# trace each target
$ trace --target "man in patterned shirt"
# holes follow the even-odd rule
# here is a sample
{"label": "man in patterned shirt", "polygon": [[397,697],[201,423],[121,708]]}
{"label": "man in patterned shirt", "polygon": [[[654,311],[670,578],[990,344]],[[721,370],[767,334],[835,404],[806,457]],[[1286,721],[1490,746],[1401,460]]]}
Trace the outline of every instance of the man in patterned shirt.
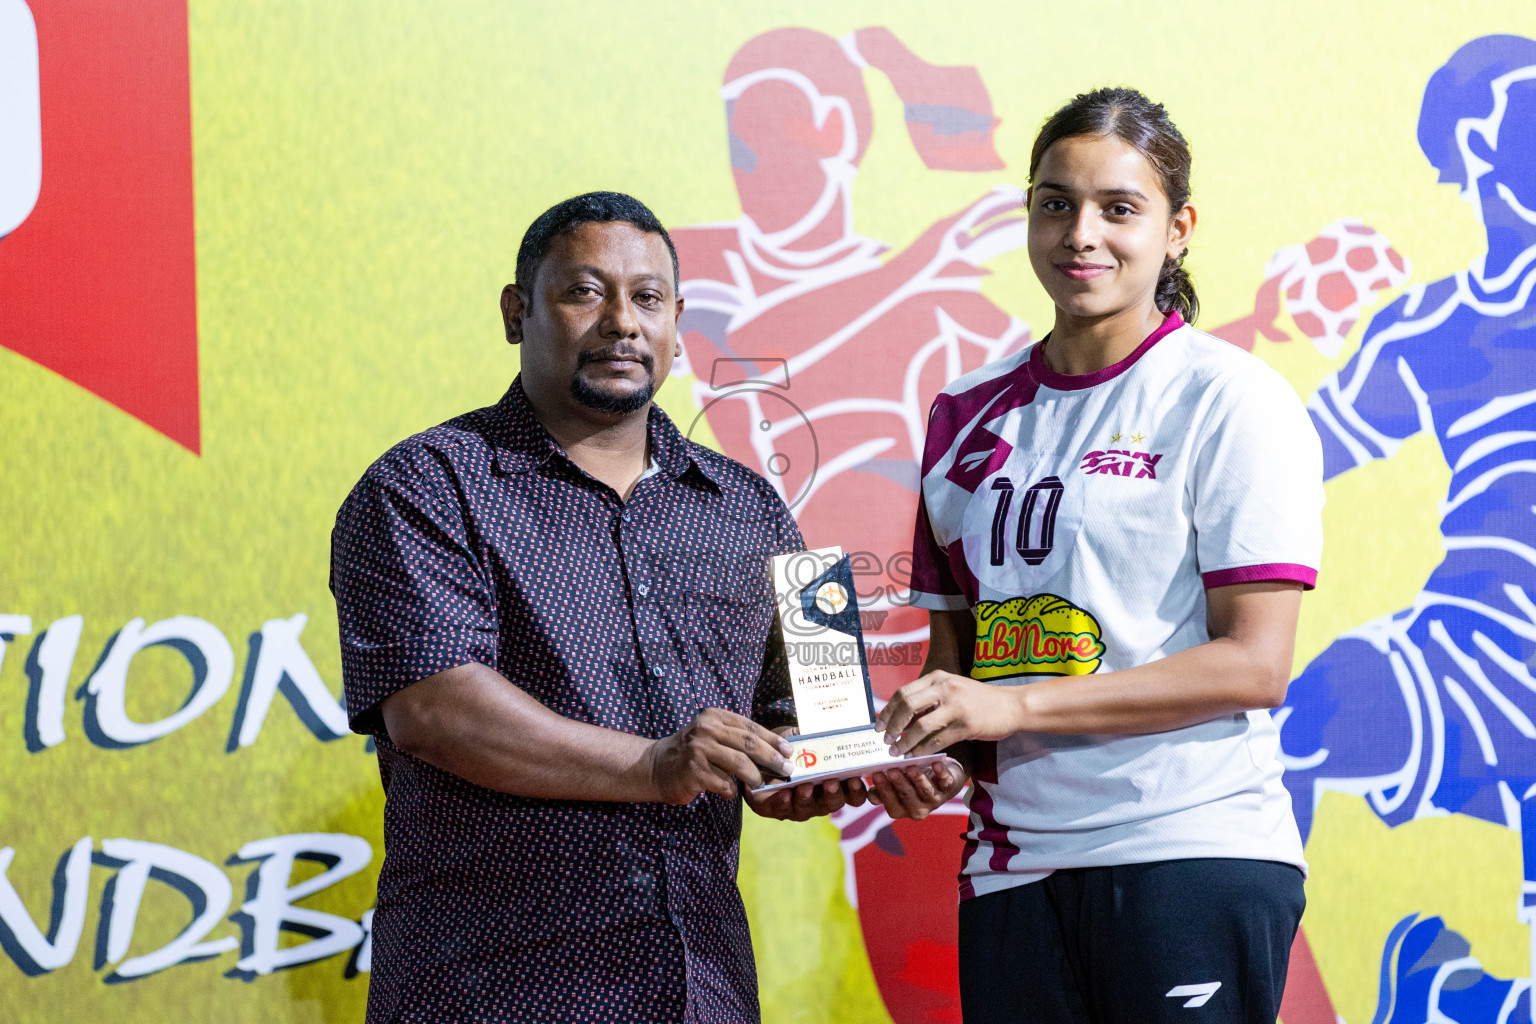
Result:
{"label": "man in patterned shirt", "polygon": [[[333,539],[332,586],[339,609],[346,701],[353,729],[375,736],[384,788],[386,857],[380,874],[368,1008],[371,1021],[758,1021],[759,1013],[750,937],[736,882],[741,785],[787,770],[788,745],[770,729],[794,721],[766,569],[769,556],[803,547],[796,525],[771,485],[738,463],[685,440],[651,399],[678,351],[676,250],[654,214],[630,196],[595,192],[559,204],[534,221],[519,248],[516,283],[501,296],[508,341],[522,347],[521,373],[501,400],[401,442],[369,469],[340,510]],[[803,819],[866,798],[860,783],[747,799],[760,814]]]}

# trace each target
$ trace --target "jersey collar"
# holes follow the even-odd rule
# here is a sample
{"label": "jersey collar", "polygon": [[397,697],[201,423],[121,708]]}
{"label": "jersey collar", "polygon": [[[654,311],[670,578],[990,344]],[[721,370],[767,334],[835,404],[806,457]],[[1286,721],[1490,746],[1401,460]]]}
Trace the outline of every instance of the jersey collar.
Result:
{"label": "jersey collar", "polygon": [[1126,371],[1133,365],[1161,339],[1185,324],[1178,311],[1174,310],[1167,315],[1161,325],[1157,328],[1125,358],[1111,365],[1091,373],[1071,375],[1059,373],[1051,369],[1044,359],[1043,350],[1045,340],[1034,346],[1030,354],[1028,365],[1032,376],[1040,385],[1056,390],[1073,391],[1086,389],[1113,379]]}

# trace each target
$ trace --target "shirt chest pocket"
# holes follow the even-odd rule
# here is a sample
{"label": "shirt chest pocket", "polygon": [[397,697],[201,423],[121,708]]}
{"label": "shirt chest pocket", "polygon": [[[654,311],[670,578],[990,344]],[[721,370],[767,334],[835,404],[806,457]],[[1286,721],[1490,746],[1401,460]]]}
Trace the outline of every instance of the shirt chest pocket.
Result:
{"label": "shirt chest pocket", "polygon": [[726,673],[736,677],[749,672],[755,684],[757,670],[761,666],[765,642],[773,619],[773,607],[765,586],[748,586],[746,581],[711,579],[698,580],[685,594],[686,646],[695,665],[709,673]]}
{"label": "shirt chest pocket", "polygon": [[745,714],[750,711],[752,696],[760,673],[773,612],[764,566],[762,581],[741,561],[711,558],[706,554],[674,567],[653,596],[662,606],[675,655],[684,665],[696,707],[719,706]]}

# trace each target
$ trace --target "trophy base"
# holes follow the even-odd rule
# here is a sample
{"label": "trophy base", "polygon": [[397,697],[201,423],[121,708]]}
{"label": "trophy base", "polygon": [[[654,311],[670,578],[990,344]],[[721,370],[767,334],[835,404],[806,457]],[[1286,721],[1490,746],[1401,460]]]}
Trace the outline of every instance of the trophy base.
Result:
{"label": "trophy base", "polygon": [[923,766],[943,760],[946,756],[943,752],[919,757],[892,756],[889,752],[889,744],[882,734],[870,727],[821,735],[788,737],[794,748],[790,756],[793,769],[789,779],[776,779],[752,790],[757,794],[764,794],[803,784],[845,779],[872,774],[894,766]]}

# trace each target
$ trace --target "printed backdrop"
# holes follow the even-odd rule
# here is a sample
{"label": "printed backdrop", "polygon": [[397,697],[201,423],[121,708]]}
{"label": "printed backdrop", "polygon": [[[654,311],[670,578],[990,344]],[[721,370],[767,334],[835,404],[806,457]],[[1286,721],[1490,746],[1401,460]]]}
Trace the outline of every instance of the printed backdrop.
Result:
{"label": "printed backdrop", "polygon": [[[1200,325],[1275,365],[1309,401],[1328,454],[1327,546],[1318,590],[1307,598],[1281,746],[1313,870],[1283,1018],[1287,1024],[1529,1020],[1536,902],[1536,478],[1536,13],[1522,0],[1467,5],[1342,2],[1133,4],[932,3],[567,5],[454,0],[408,5],[157,0],[0,0],[0,792],[0,1002],[5,1020],[359,1021],[364,998],[383,797],[368,742],[346,732],[326,560],[333,512],[367,464],[397,439],[498,397],[517,369],[496,314],[524,226],[548,204],[589,188],[633,192],[674,228],[684,274],[686,355],[660,400],[686,431],[775,479],[812,542],[854,550],[873,672],[882,696],[916,674],[926,619],[904,604],[918,457],[927,407],[942,384],[1045,333],[1052,310],[1026,265],[1020,195],[1034,128],[1073,93],[1107,83],[1136,85],[1167,104],[1194,145]],[[746,822],[741,882],[754,928],[766,1022],[957,1022],[954,880],[964,811],[956,805],[916,826],[865,808],[807,824]]]}

